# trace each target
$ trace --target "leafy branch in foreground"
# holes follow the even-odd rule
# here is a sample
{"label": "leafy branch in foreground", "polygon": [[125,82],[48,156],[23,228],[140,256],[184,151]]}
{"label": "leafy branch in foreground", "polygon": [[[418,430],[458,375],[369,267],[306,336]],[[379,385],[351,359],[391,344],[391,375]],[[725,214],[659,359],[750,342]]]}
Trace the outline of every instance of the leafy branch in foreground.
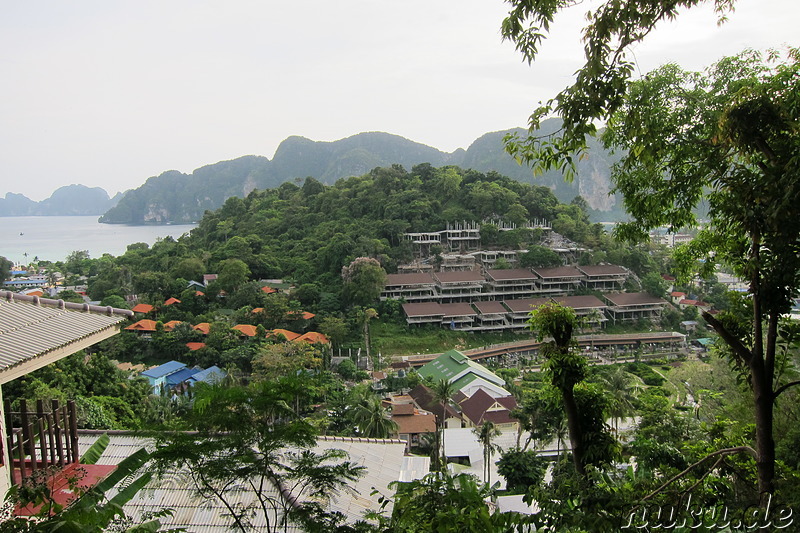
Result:
{"label": "leafy branch in foreground", "polygon": [[[721,22],[725,20],[726,14],[732,11],[736,0],[607,0],[595,10],[586,14],[587,23],[583,30],[583,38],[586,61],[576,74],[575,82],[535,110],[529,118],[529,134],[523,138],[513,134],[505,138],[506,150],[521,163],[532,164],[536,173],[555,168],[561,170],[570,181],[574,174],[574,158],[587,150],[586,137],[597,134],[597,121],[604,120],[621,107],[635,66],[627,57],[626,52],[630,46],[643,40],[659,23],[675,19],[680,9],[692,8],[704,4],[713,4]],[[529,64],[535,60],[557,14],[582,3],[575,0],[509,0],[511,8],[501,27],[502,38],[511,41]],[[542,120],[555,114],[562,119],[561,129],[554,132],[538,132]]]}

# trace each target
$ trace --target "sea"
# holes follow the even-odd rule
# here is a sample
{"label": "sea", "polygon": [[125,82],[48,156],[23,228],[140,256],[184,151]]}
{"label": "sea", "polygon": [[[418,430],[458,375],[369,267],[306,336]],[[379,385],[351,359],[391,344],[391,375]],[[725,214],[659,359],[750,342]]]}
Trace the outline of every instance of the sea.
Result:
{"label": "sea", "polygon": [[177,238],[195,228],[196,224],[149,226],[136,226],[98,223],[98,216],[27,216],[23,217],[0,217],[0,254],[16,264],[30,263],[35,259],[53,261],[62,261],[74,251],[88,251],[90,258],[98,258],[106,253],[116,256],[124,254],[128,245],[135,243],[146,243],[151,246],[158,240],[170,236]]}

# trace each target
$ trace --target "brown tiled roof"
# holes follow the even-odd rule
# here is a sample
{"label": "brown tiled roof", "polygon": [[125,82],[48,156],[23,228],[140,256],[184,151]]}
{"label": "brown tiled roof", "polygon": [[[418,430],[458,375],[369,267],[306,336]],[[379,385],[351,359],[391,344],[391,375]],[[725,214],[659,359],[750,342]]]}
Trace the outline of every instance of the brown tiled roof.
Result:
{"label": "brown tiled roof", "polygon": [[467,316],[474,316],[478,313],[467,303],[450,303],[448,304],[440,304],[440,308],[443,313],[444,317]]}
{"label": "brown tiled roof", "polygon": [[486,272],[488,278],[494,280],[533,280],[537,277],[528,269],[491,269]]}
{"label": "brown tiled roof", "polygon": [[545,304],[551,300],[548,298],[527,298],[525,299],[520,299],[504,300],[503,304],[513,312],[519,313],[520,312],[528,312]]}
{"label": "brown tiled roof", "polygon": [[[496,399],[487,393],[482,389],[478,389],[471,397],[461,402],[460,405],[463,414],[475,425],[479,425],[485,421],[490,421],[494,423],[508,423],[514,421],[510,414],[510,410],[516,407],[516,401],[512,396]],[[503,409],[487,412],[496,402],[503,407]]]}
{"label": "brown tiled roof", "polygon": [[459,389],[452,397],[453,402],[457,404],[459,404],[468,398],[465,393],[460,390]]}
{"label": "brown tiled roof", "polygon": [[578,295],[574,296],[570,296],[553,298],[555,301],[565,307],[572,307],[573,309],[588,308],[597,308],[606,307],[606,305],[594,295]]}
{"label": "brown tiled roof", "polygon": [[563,267],[543,268],[539,268],[532,271],[542,278],[554,278],[577,277],[582,277],[583,275],[577,268],[569,266],[561,266]]}
{"label": "brown tiled roof", "polygon": [[484,314],[496,314],[498,313],[503,314],[507,312],[507,311],[500,301],[483,301],[481,302],[474,302],[473,305],[478,309],[479,313]]}
{"label": "brown tiled roof", "polygon": [[645,292],[639,292],[637,293],[628,293],[606,294],[603,296],[616,306],[666,304],[666,302],[662,299],[651,295]]}
{"label": "brown tiled roof", "polygon": [[669,294],[673,297],[682,297],[686,296],[686,293],[678,291],[674,291]]}
{"label": "brown tiled roof", "polygon": [[435,416],[430,413],[416,413],[409,415],[392,415],[392,419],[397,425],[397,434],[414,434],[431,433],[436,431],[436,427]]}
{"label": "brown tiled roof", "polygon": [[408,403],[406,404],[392,404],[392,415],[413,415],[415,411],[415,408],[413,404]]}
{"label": "brown tiled roof", "polygon": [[189,342],[185,344],[191,351],[195,351],[205,347],[206,345],[205,343],[201,342]]}
{"label": "brown tiled roof", "polygon": [[450,405],[443,406],[443,404],[433,401],[433,391],[423,384],[419,384],[413,389],[409,391],[409,395],[420,408],[431,412],[438,417],[442,417],[443,411],[445,415],[444,418],[460,418],[458,412]]}
{"label": "brown tiled roof", "polygon": [[148,368],[143,364],[135,364],[128,362],[123,362],[116,365],[120,370],[127,371],[132,371],[141,372],[146,370]]}
{"label": "brown tiled roof", "polygon": [[152,311],[153,310],[153,306],[148,304],[138,304],[131,309],[131,310],[136,313],[148,313]]}
{"label": "brown tiled roof", "polygon": [[576,267],[582,272],[588,276],[597,276],[620,275],[624,275],[628,273],[623,267],[616,265],[586,265]]}
{"label": "brown tiled roof", "polygon": [[456,271],[452,272],[435,272],[433,275],[435,279],[442,283],[454,283],[477,282],[481,282],[485,281],[484,277],[479,272],[471,271]]}
{"label": "brown tiled roof", "polygon": [[388,273],[385,286],[413,285],[424,284],[433,284],[434,280],[430,273],[405,273],[403,274],[389,274]]}
{"label": "brown tiled roof", "polygon": [[402,305],[404,312],[408,317],[425,316],[444,316],[444,312],[441,308],[440,304],[433,302],[428,302],[426,303],[407,303]]}
{"label": "brown tiled roof", "polygon": [[491,422],[494,424],[506,424],[510,423],[517,422],[517,419],[513,418],[510,411],[505,409],[503,410],[485,412],[478,424],[481,424],[485,422]]}

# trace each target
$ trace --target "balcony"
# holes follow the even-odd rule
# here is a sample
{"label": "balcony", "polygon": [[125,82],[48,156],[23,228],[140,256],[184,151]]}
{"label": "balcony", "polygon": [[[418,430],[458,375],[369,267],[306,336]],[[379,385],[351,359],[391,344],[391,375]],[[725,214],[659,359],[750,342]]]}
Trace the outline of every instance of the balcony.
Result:
{"label": "balcony", "polygon": [[[68,401],[66,405],[60,405],[58,400],[52,400],[47,410],[43,401],[36,401],[36,411],[29,411],[26,400],[20,400],[20,411],[11,412],[11,402],[7,399],[4,406],[5,424],[8,433],[5,443],[8,449],[10,477],[13,485],[31,487],[45,485],[49,493],[50,503],[65,506],[105,477],[117,467],[110,465],[81,465],[78,449],[77,412],[75,401]],[[14,510],[17,516],[30,516],[38,513],[42,507],[31,505]]]}

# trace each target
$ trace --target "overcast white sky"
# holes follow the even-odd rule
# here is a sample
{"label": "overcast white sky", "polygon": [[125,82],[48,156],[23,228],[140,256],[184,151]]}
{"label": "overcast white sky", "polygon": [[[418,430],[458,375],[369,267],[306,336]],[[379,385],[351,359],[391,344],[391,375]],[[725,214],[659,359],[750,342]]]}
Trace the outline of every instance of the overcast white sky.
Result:
{"label": "overcast white sky", "polygon": [[[140,185],[149,177],[173,168],[187,173],[206,164],[250,154],[272,157],[280,141],[293,134],[327,142],[365,131],[386,131],[448,151],[466,147],[483,133],[524,125],[532,108],[568,84],[583,58],[578,29],[583,14],[575,9],[558,20],[538,62],[528,67],[508,42],[501,42],[499,27],[509,7],[500,0],[313,0],[309,1],[229,0],[222,2],[187,0],[88,1],[52,1],[5,2],[0,21],[0,195],[14,191],[40,201],[60,186],[75,183],[105,188],[110,194]],[[738,0],[736,13],[720,28],[711,9],[690,11],[652,35],[634,51],[642,72],[671,61],[696,70],[747,47],[762,48],[798,44],[799,0]]]}

